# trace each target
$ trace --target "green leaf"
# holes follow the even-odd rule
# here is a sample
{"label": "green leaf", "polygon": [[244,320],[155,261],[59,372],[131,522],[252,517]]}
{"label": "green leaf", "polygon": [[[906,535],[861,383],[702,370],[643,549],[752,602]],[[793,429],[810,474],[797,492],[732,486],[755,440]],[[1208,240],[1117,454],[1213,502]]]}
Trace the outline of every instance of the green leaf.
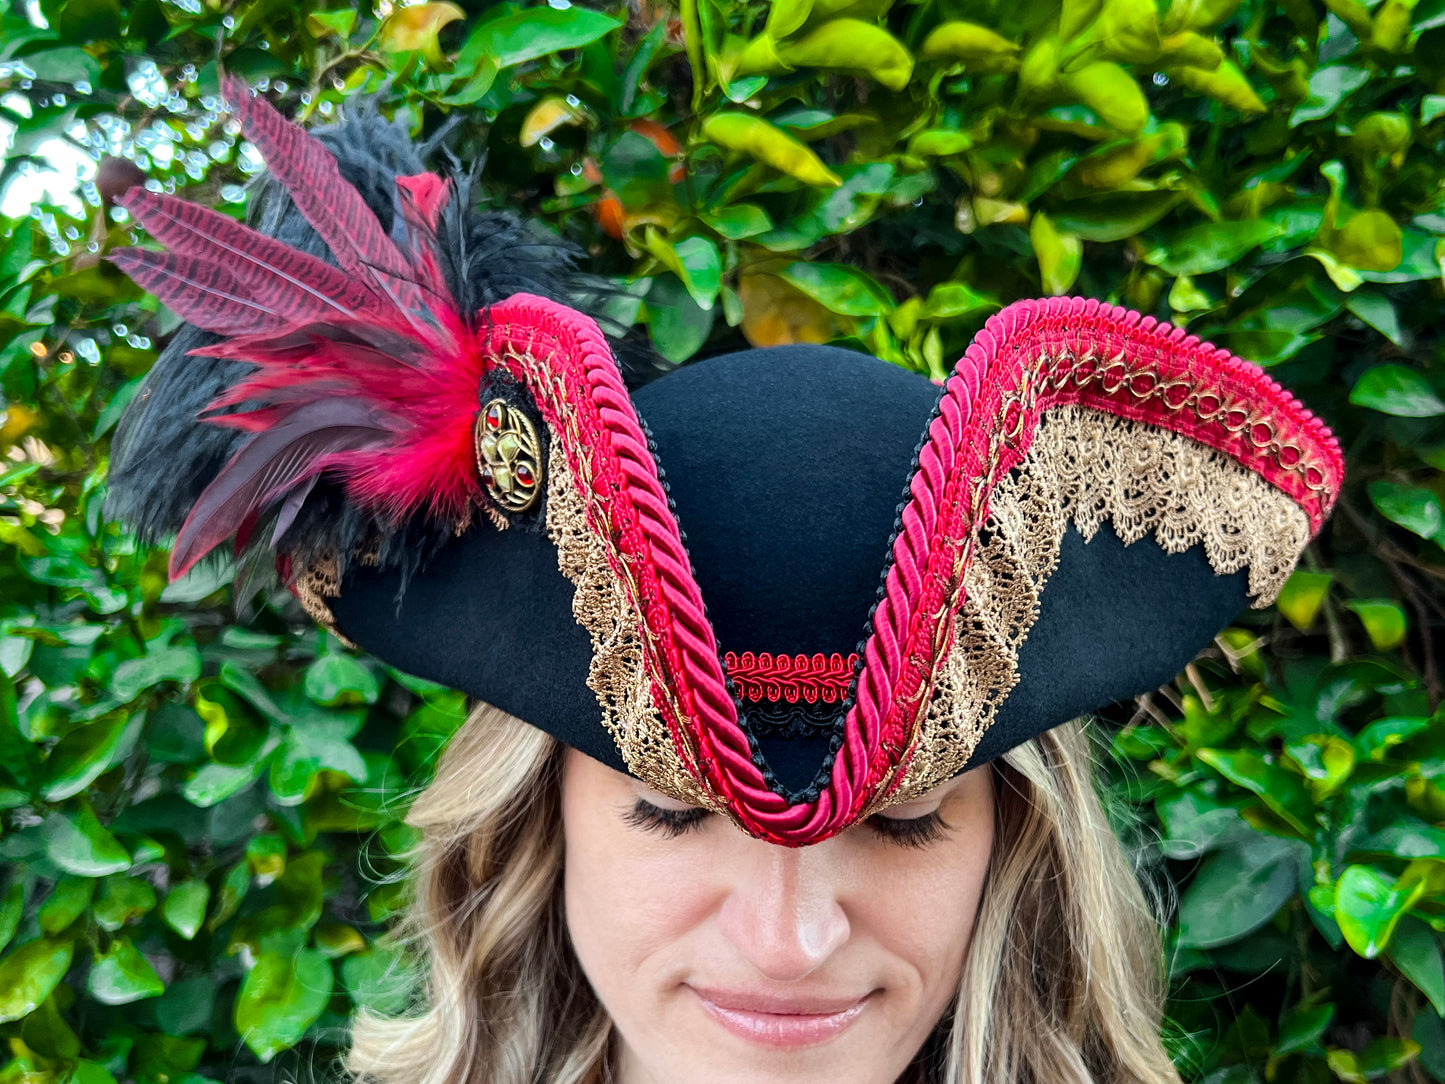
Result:
{"label": "green leaf", "polygon": [[432,69],[444,69],[448,65],[439,41],[439,32],[450,23],[464,18],[465,14],[461,8],[451,2],[428,2],[396,8],[384,20],[377,36],[377,44],[383,52],[419,52]]}
{"label": "green leaf", "polygon": [[1328,246],[1336,257],[1347,266],[1360,271],[1389,272],[1399,267],[1403,259],[1403,232],[1391,216],[1381,210],[1364,210],[1353,215],[1329,240]]}
{"label": "green leaf", "polygon": [[819,263],[794,262],[779,273],[782,278],[835,313],[854,316],[870,316],[886,314],[894,308],[892,297],[870,275],[846,265]]}
{"label": "green leaf", "polygon": [[964,316],[988,309],[999,307],[999,302],[994,298],[976,292],[965,283],[954,281],[946,281],[934,286],[921,305],[918,315],[921,319],[946,320]]}
{"label": "green leaf", "polygon": [[777,45],[777,57],[789,68],[809,68],[855,72],[873,79],[892,90],[902,90],[909,82],[913,69],[913,57],[896,38],[877,25],[857,19],[839,18],[824,23],[800,39]]}
{"label": "green leaf", "polygon": [[701,220],[725,238],[731,240],[739,240],[773,229],[773,223],[765,211],[756,205],[743,203],[699,214]]}
{"label": "green leaf", "polygon": [[1362,758],[1381,761],[1392,747],[1426,731],[1430,726],[1429,718],[1422,716],[1392,717],[1374,720],[1362,729],[1355,737],[1355,744]]}
{"label": "green leaf", "polygon": [[1349,778],[1355,767],[1356,753],[1354,746],[1341,737],[1331,734],[1311,736],[1304,741],[1289,742],[1286,746],[1286,753],[1308,779],[1310,792],[1315,802],[1320,802],[1338,790]]}
{"label": "green leaf", "polygon": [[329,719],[319,718],[288,728],[285,737],[271,762],[269,780],[272,792],[281,804],[292,805],[302,802],[309,792],[320,771],[325,770],[340,772],[358,783],[367,781],[368,770],[361,754],[349,740],[359,728],[359,720],[338,717]]}
{"label": "green leaf", "polygon": [[[1362,288],[1350,294],[1346,302],[1346,309],[1398,346],[1404,346],[1404,335],[1397,312],[1389,299],[1380,293]],[[1445,403],[1441,403],[1441,412],[1445,412]]]}
{"label": "green leaf", "polygon": [[1377,511],[1387,519],[1424,538],[1437,538],[1445,531],[1445,511],[1439,497],[1429,490],[1385,481],[1377,481],[1369,483],[1368,490],[1371,501]]}
{"label": "green leaf", "polygon": [[1359,1055],[1358,1066],[1365,1079],[1376,1079],[1409,1065],[1420,1052],[1420,1045],[1412,1040],[1386,1037],[1373,1039]]}
{"label": "green leaf", "polygon": [[65,46],[27,54],[24,61],[35,73],[35,78],[48,82],[67,83],[73,85],[94,85],[99,82],[101,70],[99,62],[83,49],[77,46]]}
{"label": "green leaf", "polygon": [[190,803],[198,807],[207,808],[215,805],[234,795],[255,781],[267,765],[267,757],[256,757],[248,764],[234,766],[217,763],[209,763],[200,768],[182,787],[181,792]]}
{"label": "green leaf", "polygon": [[1170,78],[1189,90],[1212,98],[1226,106],[1247,113],[1263,113],[1267,111],[1267,107],[1241,70],[1231,60],[1223,59],[1216,67],[1208,68],[1188,65],[1169,69]]}
{"label": "green leaf", "polygon": [[1198,857],[1243,831],[1247,833],[1237,809],[1192,789],[1159,801],[1157,809],[1164,833],[1159,846],[1167,858],[1190,859]]}
{"label": "green leaf", "polygon": [[1442,952],[1439,936],[1423,921],[1407,916],[1398,925],[1385,955],[1429,1000],[1438,1015],[1445,1016],[1445,957]]}
{"label": "green leaf", "polygon": [[1346,868],[1336,885],[1335,898],[1335,917],[1350,947],[1361,956],[1371,960],[1388,946],[1397,923],[1424,890],[1421,881],[1402,888],[1371,867],[1353,865]]}
{"label": "green leaf", "polygon": [[344,8],[336,10],[309,13],[306,18],[306,26],[312,36],[321,39],[331,36],[336,36],[344,40],[350,37],[355,28],[358,13],[355,8]]}
{"label": "green leaf", "polygon": [[104,880],[99,898],[92,912],[97,924],[107,931],[117,931],[132,920],[143,916],[153,910],[157,901],[155,889],[146,881],[140,878],[113,874]]}
{"label": "green leaf", "polygon": [[334,981],[331,962],[315,949],[303,949],[293,956],[270,952],[262,953],[243,981],[234,1004],[234,1023],[247,1047],[264,1062],[299,1042],[313,1022],[320,1016],[330,998]]}
{"label": "green leaf", "polygon": [[209,886],[203,880],[192,880],[173,885],[162,904],[162,916],[168,926],[186,940],[192,940],[203,924],[210,893]]}
{"label": "green leaf", "polygon": [[745,154],[807,184],[822,187],[836,187],[842,183],[841,178],[830,170],[814,152],[800,141],[759,117],[747,113],[725,111],[709,115],[702,124],[702,135],[720,147]]}
{"label": "green leaf", "polygon": [[1374,648],[1381,651],[1394,649],[1404,641],[1407,630],[1407,620],[1403,609],[1391,600],[1349,600],[1344,605],[1359,617]]}
{"label": "green leaf", "polygon": [[1396,363],[1372,366],[1360,375],[1349,396],[1352,403],[1395,416],[1408,417],[1430,417],[1445,415],[1445,401],[1419,372]]}
{"label": "green leaf", "polygon": [[1142,131],[1149,117],[1148,103],[1138,83],[1130,72],[1118,64],[1110,61],[1099,61],[1087,65],[1075,72],[1061,75],[1060,80],[1063,86],[1097,114],[1104,123],[1121,132],[1133,135]]}
{"label": "green leaf", "polygon": [[1178,922],[1178,943],[1180,947],[1207,949],[1233,943],[1260,928],[1294,895],[1297,881],[1297,865],[1301,844],[1271,837],[1255,836],[1235,847],[1217,852],[1202,864],[1180,899]]}
{"label": "green leaf", "polygon": [[348,956],[341,964],[342,981],[354,1005],[382,1015],[395,1015],[406,1009],[419,985],[419,976],[403,955],[396,950],[379,947]]}
{"label": "green leaf", "polygon": [[0,1023],[21,1019],[36,1010],[60,983],[69,969],[73,951],[71,941],[42,938],[22,945],[0,960]]}
{"label": "green leaf", "polygon": [[18,928],[24,907],[24,886],[17,881],[9,886],[0,898],[0,952],[7,946]]}
{"label": "green leaf", "polygon": [[1232,782],[1256,794],[1264,804],[1303,836],[1312,837],[1312,802],[1300,777],[1269,761],[1262,755],[1250,751],[1238,750],[1202,749],[1197,752],[1198,759],[1212,767]]}
{"label": "green leaf", "polygon": [[780,40],[789,36],[801,28],[813,11],[813,0],[775,0],[770,6],[764,31],[775,40]]}
{"label": "green leaf", "polygon": [[97,877],[130,869],[132,862],[131,855],[100,823],[89,805],[82,805],[72,816],[57,811],[46,818],[43,829],[47,842],[46,852],[51,861],[67,872],[84,876]]}
{"label": "green leaf", "polygon": [[374,674],[353,656],[335,653],[328,653],[317,658],[306,670],[304,684],[305,693],[313,702],[327,706],[366,704],[375,704],[380,694],[380,686]]}
{"label": "green leaf", "polygon": [[1034,213],[1030,226],[1029,236],[1039,267],[1042,287],[1045,293],[1054,296],[1066,293],[1072,288],[1082,268],[1082,244],[1078,237],[1060,232],[1043,212]]}
{"label": "green leaf", "polygon": [[110,683],[111,694],[119,701],[128,702],[150,688],[168,681],[188,684],[198,679],[201,672],[200,654],[192,647],[162,647],[138,658],[123,661],[116,667]]}
{"label": "green leaf", "polygon": [[1005,71],[1017,69],[1020,45],[1005,38],[989,28],[965,21],[948,21],[939,24],[929,33],[921,48],[921,55],[927,59],[955,60],[964,62],[968,70]]}
{"label": "green leaf", "polygon": [[710,310],[716,300],[721,283],[721,259],[717,247],[712,241],[699,237],[690,237],[674,245],[668,243],[656,228],[649,226],[645,232],[646,247],[659,261],[679,278],[700,308]]}
{"label": "green leaf", "polygon": [[483,21],[473,29],[456,59],[456,70],[467,71],[484,59],[491,59],[501,68],[537,59],[565,49],[579,48],[600,39],[621,25],[620,21],[585,7],[573,6],[563,9],[544,7],[530,8]]}
{"label": "green leaf", "polygon": [[1310,1007],[1297,1007],[1281,1021],[1278,1041],[1272,1050],[1275,1057],[1306,1050],[1319,1051],[1322,1039],[1335,1014],[1335,1007],[1332,1003]]}
{"label": "green leaf", "polygon": [[1185,198],[1183,193],[1172,191],[1122,192],[1075,200],[1050,209],[1050,218],[1056,229],[1076,235],[1085,241],[1114,242],[1135,236],[1165,216]]}
{"label": "green leaf", "polygon": [[1306,631],[1312,627],[1328,593],[1333,577],[1331,573],[1319,573],[1297,570],[1287,580],[1275,603],[1278,610],[1297,630]]}
{"label": "green leaf", "polygon": [[1172,275],[1197,275],[1223,269],[1237,263],[1247,252],[1283,233],[1281,226],[1259,219],[1208,223],[1186,229],[1175,234],[1165,243],[1153,249],[1144,257],[1145,261]]}
{"label": "green leaf", "polygon": [[1367,68],[1348,64],[1322,66],[1311,75],[1308,82],[1309,97],[1292,111],[1289,123],[1291,127],[1313,120],[1319,120],[1333,113],[1342,101],[1369,81],[1370,73]]}
{"label": "green leaf", "polygon": [[163,994],[166,986],[151,965],[126,936],[117,936],[106,951],[96,955],[87,983],[87,992],[104,1004],[121,1005]]}
{"label": "green leaf", "polygon": [[706,342],[713,325],[715,309],[704,310],[695,300],[676,276],[669,273],[655,278],[645,300],[646,318],[651,336],[658,349],[669,361],[680,362],[690,358]]}
{"label": "green leaf", "polygon": [[46,762],[49,778],[41,795],[48,801],[59,801],[79,793],[91,784],[98,776],[129,755],[140,735],[143,716],[111,716],[71,731],[52,750]]}
{"label": "green leaf", "polygon": [[108,401],[97,417],[91,436],[92,441],[109,432],[118,421],[144,382],[144,376],[137,376],[121,387]]}
{"label": "green leaf", "polygon": [[93,878],[66,875],[57,882],[50,895],[40,907],[38,918],[40,927],[45,934],[52,935],[61,933],[83,914],[93,899],[96,883]]}

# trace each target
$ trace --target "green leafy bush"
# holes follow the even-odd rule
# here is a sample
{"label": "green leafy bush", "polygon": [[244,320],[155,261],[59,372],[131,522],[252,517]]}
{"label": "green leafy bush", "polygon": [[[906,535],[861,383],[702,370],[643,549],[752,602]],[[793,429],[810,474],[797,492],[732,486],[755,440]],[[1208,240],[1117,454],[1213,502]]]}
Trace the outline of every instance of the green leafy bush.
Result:
{"label": "green leafy bush", "polygon": [[482,190],[582,245],[622,287],[612,311],[676,361],[749,342],[841,341],[939,378],[992,311],[1021,296],[1074,291],[1168,318],[1267,367],[1337,428],[1352,469],[1338,513],[1272,610],[1248,614],[1175,683],[1118,714],[1111,770],[1176,894],[1167,938],[1174,977],[1171,1038],[1186,1077],[1220,1084],[1445,1077],[1445,718],[1440,709],[1445,614],[1445,378],[1440,327],[1445,229],[1445,0],[981,0],[682,0],[680,8],[424,4],[377,15],[256,0],[11,2],[0,25],[0,116],[14,129],[0,182],[21,182],[55,140],[109,156],[74,207],[49,199],[5,225],[0,251],[0,982],[1,1083],[272,1079],[278,1065],[328,1067],[353,1008],[404,1005],[411,968],[380,936],[404,898],[405,805],[464,712],[460,699],[355,656],[308,625],[286,595],[233,589],[229,573],[198,573],[167,587],[163,562],[100,517],[109,432],[175,321],[98,258],[131,231],[101,205],[142,175],[238,214],[256,161],[219,107],[216,56],[296,115],[320,123],[365,91],[424,135],[442,130],[464,164],[488,155]]}

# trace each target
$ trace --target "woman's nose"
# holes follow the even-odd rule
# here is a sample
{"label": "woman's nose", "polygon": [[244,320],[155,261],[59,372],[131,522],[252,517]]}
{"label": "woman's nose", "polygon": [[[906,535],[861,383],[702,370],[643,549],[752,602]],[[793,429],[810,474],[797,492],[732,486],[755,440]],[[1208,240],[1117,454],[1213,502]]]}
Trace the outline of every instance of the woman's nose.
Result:
{"label": "woman's nose", "polygon": [[846,942],[850,934],[849,920],[839,901],[832,864],[819,846],[794,850],[759,841],[748,841],[753,861],[737,863],[733,886],[718,915],[722,932],[763,975],[775,981],[794,981],[809,975]]}

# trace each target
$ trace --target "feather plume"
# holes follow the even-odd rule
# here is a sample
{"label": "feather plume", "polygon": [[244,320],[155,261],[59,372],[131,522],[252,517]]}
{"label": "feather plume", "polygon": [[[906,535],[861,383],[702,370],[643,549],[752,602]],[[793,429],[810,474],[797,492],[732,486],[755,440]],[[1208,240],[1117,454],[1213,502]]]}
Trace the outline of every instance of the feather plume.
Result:
{"label": "feather plume", "polygon": [[411,280],[412,268],[384,230],[366,201],[341,177],[335,158],[315,139],[298,126],[286,120],[262,97],[256,95],[239,79],[226,76],[222,90],[235,109],[248,139],[256,146],[273,175],[283,183],[298,208],[336,258],[342,270],[348,272],[383,297],[390,298],[404,313],[419,313],[424,307],[416,284]]}
{"label": "feather plume", "polygon": [[169,558],[171,579],[184,575],[200,558],[230,537],[238,536],[238,545],[244,545],[244,536],[266,508],[302,483],[311,481],[333,460],[346,452],[382,444],[394,434],[388,418],[362,404],[333,397],[305,403],[282,421],[252,438],[216,477],[191,512],[181,530]]}
{"label": "feather plume", "polygon": [[177,253],[160,253],[139,249],[119,249],[107,257],[139,285],[164,300],[178,315],[204,330],[223,335],[250,334],[274,334],[288,329],[290,325],[285,316],[249,294],[226,267],[210,261]]}
{"label": "feather plume", "polygon": [[136,186],[116,201],[139,221],[143,221],[149,234],[174,254],[225,265],[237,284],[245,287],[252,300],[266,304],[269,309],[282,312],[294,322],[329,318],[353,317],[376,304],[372,295],[343,272],[319,259],[269,238],[211,209]]}
{"label": "feather plume", "polygon": [[445,281],[436,226],[450,191],[442,177],[415,174],[393,184],[402,243],[393,242],[361,195],[342,179],[335,159],[321,143],[228,79],[247,138],[262,149],[270,167],[340,266],[333,266],[221,215],[162,196],[133,190],[124,200],[137,221],[170,251],[120,250],[111,259],[195,326],[225,338],[191,351],[254,367],[206,403],[203,419],[250,434],[200,495],[180,529],[171,557],[171,575],[177,578],[229,537],[245,547],[262,518],[274,517],[273,539],[287,534],[320,474],[339,479],[351,498],[383,522],[397,523],[418,514],[452,526],[467,519],[480,492],[472,465],[471,429],[485,363]]}
{"label": "feather plume", "polygon": [[[188,321],[165,350],[116,430],[106,511],[135,525],[148,541],[181,531],[172,568],[177,574],[233,536],[249,569],[267,548],[283,552],[298,569],[324,553],[347,565],[362,547],[381,564],[408,575],[470,520],[481,492],[475,474],[471,429],[486,364],[473,345],[471,321],[489,306],[524,288],[592,313],[609,294],[603,283],[577,270],[577,250],[506,212],[476,212],[466,172],[449,180],[427,173],[402,124],[385,120],[364,100],[340,124],[305,133],[229,79],[227,85],[246,133],[271,167],[251,194],[249,226],[174,198],[132,189],[125,205],[168,253],[133,248],[113,257]],[[640,376],[660,371],[654,354],[620,344]]]}

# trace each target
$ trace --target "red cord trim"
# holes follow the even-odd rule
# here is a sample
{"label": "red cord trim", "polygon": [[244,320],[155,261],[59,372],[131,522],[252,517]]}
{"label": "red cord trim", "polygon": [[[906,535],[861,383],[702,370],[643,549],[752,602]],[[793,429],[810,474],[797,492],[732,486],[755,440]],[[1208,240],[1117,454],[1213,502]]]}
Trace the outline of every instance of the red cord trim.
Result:
{"label": "red cord trim", "polygon": [[740,655],[729,652],[724,657],[724,667],[740,700],[797,703],[801,700],[811,704],[819,702],[837,703],[845,698],[859,660],[860,655],[822,654],[789,656],[747,652]]}
{"label": "red cord trim", "polygon": [[1078,404],[1168,428],[1230,455],[1299,501],[1316,532],[1337,496],[1344,469],[1338,445],[1325,426],[1261,370],[1154,319],[1081,298],[1020,302],[990,319],[946,383],[915,472],[885,581],[829,784],[813,802],[791,806],[765,783],[726,687],[716,643],[656,466],[604,338],[591,320],[552,302],[520,294],[495,307],[484,349],[529,386],[550,426],[564,437],[566,455],[617,573],[644,618],[653,694],[684,765],[754,836],[796,846],[821,841],[854,824],[887,779],[902,779],[937,666],[950,648],[953,620],[964,600],[963,580],[994,485],[1028,453],[1044,409]]}

